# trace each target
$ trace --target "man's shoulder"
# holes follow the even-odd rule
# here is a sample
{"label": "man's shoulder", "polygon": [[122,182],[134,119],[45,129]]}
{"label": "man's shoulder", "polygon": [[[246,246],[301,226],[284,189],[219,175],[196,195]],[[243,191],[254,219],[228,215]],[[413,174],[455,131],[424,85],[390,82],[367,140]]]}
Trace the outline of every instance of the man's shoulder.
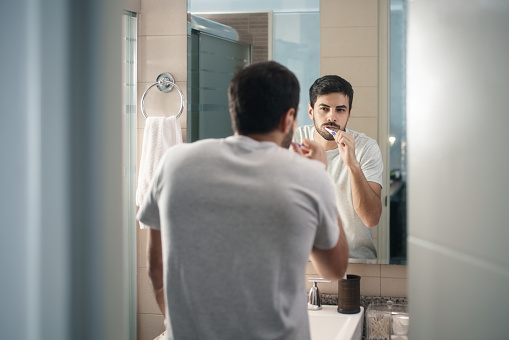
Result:
{"label": "man's shoulder", "polygon": [[347,129],[347,132],[352,135],[355,139],[355,145],[356,153],[363,155],[371,155],[381,157],[381,153],[380,148],[376,140],[370,137],[363,133]]}
{"label": "man's shoulder", "polygon": [[356,146],[359,145],[366,145],[371,146],[375,144],[378,145],[376,141],[372,138],[368,136],[364,133],[356,131],[349,129],[348,128],[346,132],[353,136],[355,139]]}
{"label": "man's shoulder", "polygon": [[308,134],[313,132],[314,125],[303,125],[298,127],[297,127],[296,131],[299,131],[304,133],[308,133]]}
{"label": "man's shoulder", "polygon": [[214,154],[216,149],[218,151],[222,142],[222,139],[205,139],[189,143],[182,143],[174,145],[168,148],[165,154],[167,160],[166,163],[176,163],[177,160],[182,161],[188,161],[201,156]]}
{"label": "man's shoulder", "polygon": [[183,148],[187,150],[194,150],[192,149],[200,150],[206,148],[213,148],[217,147],[222,144],[223,144],[224,140],[225,139],[217,138],[218,139],[212,138],[207,138],[209,139],[204,139],[195,141],[190,143],[182,143],[171,147],[170,149],[171,149],[177,146],[180,148]]}
{"label": "man's shoulder", "polygon": [[300,126],[296,129],[294,133],[293,140],[300,143],[304,139],[308,139],[312,140],[313,138],[313,130],[314,126],[312,125],[303,125],[305,126]]}

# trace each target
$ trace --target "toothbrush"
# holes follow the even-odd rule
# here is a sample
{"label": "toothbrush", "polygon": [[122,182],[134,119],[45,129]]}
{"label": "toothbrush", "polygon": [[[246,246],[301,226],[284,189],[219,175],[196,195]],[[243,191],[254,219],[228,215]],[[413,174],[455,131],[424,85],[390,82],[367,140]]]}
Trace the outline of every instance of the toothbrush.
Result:
{"label": "toothbrush", "polygon": [[331,135],[336,136],[336,132],[326,127],[323,128],[331,134]]}

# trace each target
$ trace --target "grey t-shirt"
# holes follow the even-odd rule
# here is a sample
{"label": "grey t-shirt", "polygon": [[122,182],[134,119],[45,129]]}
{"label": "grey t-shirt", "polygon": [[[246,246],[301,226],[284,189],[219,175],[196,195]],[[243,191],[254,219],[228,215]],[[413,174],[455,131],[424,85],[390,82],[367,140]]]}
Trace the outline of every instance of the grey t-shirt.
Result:
{"label": "grey t-shirt", "polygon": [[244,136],[235,136],[224,139],[199,141],[194,143],[177,145],[169,149],[156,174],[151,188],[138,213],[139,220],[149,226],[161,230],[163,246],[166,310],[169,317],[168,338],[185,339],[309,339],[309,331],[305,285],[305,269],[312,246],[328,250],[337,244],[339,232],[333,186],[321,162],[308,159],[270,142],[259,142]]}
{"label": "grey t-shirt", "polygon": [[[327,171],[331,178],[335,184],[335,193],[339,212],[349,247],[349,254],[350,262],[358,262],[355,260],[368,260],[377,258],[377,252],[372,238],[371,229],[366,226],[354,210],[351,192],[351,183],[348,169],[341,158],[337,148],[332,150],[327,151],[328,164]],[[382,186],[382,182],[383,162],[380,149],[376,141],[368,137],[364,134],[346,128],[346,132],[355,138],[355,154],[367,181],[377,183]],[[303,138],[313,140],[313,138],[314,125],[300,126],[295,132],[293,140],[298,143],[302,143]]]}

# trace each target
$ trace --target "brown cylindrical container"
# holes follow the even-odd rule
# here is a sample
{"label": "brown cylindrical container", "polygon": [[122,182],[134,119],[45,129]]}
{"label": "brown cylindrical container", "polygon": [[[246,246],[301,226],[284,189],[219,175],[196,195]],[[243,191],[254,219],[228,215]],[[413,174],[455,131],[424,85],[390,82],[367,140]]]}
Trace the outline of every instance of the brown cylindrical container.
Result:
{"label": "brown cylindrical container", "polygon": [[342,279],[338,281],[338,312],[344,314],[354,314],[360,312],[360,281],[361,277],[357,275],[352,275],[348,274],[346,279]]}

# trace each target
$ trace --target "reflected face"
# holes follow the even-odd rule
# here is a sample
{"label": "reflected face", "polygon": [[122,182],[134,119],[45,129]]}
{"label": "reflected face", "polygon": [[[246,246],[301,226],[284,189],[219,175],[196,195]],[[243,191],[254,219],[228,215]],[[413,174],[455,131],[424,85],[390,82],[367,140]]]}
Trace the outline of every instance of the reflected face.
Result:
{"label": "reflected face", "polygon": [[345,130],[350,115],[349,98],[345,94],[339,93],[331,93],[326,95],[318,96],[313,108],[309,103],[308,108],[309,116],[314,122],[315,129],[320,136],[327,140],[331,141],[335,138],[323,128],[326,127],[335,131],[341,130]]}

